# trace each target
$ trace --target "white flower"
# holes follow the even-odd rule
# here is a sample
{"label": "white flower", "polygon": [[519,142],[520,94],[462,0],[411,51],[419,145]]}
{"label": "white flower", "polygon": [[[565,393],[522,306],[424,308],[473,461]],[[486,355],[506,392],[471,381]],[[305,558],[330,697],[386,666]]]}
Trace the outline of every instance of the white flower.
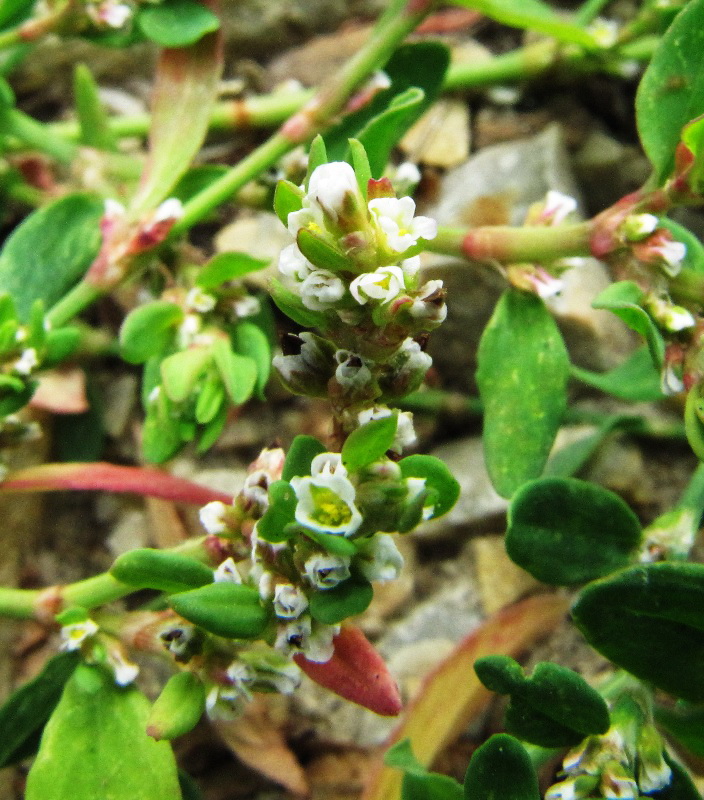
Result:
{"label": "white flower", "polygon": [[300,289],[301,299],[305,307],[312,310],[328,310],[330,306],[340,300],[345,292],[345,286],[341,279],[331,272],[327,270],[318,269],[310,273],[301,284]]}
{"label": "white flower", "polygon": [[268,571],[264,571],[259,578],[258,583],[258,589],[261,600],[266,600],[270,599],[273,593],[274,583],[274,574]]}
{"label": "white flower", "polygon": [[421,265],[420,256],[413,256],[413,257],[403,260],[400,265],[404,275],[409,278],[414,279],[419,273]]}
{"label": "white flower", "polygon": [[616,21],[607,19],[598,16],[588,27],[588,31],[597,45],[602,48],[609,48],[617,43],[619,32],[619,26]]}
{"label": "white flower", "polygon": [[375,218],[378,226],[385,236],[387,247],[396,252],[403,252],[417,243],[419,238],[432,239],[437,235],[437,223],[431,218],[422,216],[414,217],[415,209],[415,203],[411,197],[397,198],[378,198],[370,201],[368,206]]}
{"label": "white flower", "polygon": [[420,182],[422,176],[420,171],[416,164],[406,161],[397,167],[392,179],[393,186],[399,194],[406,194]]}
{"label": "white flower", "polygon": [[356,491],[353,485],[346,476],[337,472],[321,472],[315,475],[292,478],[291,483],[298,501],[295,512],[295,518],[302,525],[323,532],[349,536],[358,529],[362,521],[361,515],[354,503]]}
{"label": "white flower", "polygon": [[304,654],[307,660],[319,663],[324,663],[330,660],[334,653],[334,637],[340,632],[340,625],[331,626],[317,623],[314,627],[304,650]]}
{"label": "white flower", "polygon": [[307,578],[314,587],[320,589],[328,589],[333,588],[343,581],[350,577],[350,557],[321,553],[317,553],[307,559],[304,565],[304,571]]}
{"label": "white flower", "polygon": [[662,261],[661,267],[666,274],[670,277],[674,277],[680,272],[683,261],[686,255],[686,245],[678,241],[665,241],[660,244],[651,247],[651,251],[660,257]]}
{"label": "white flower", "polygon": [[118,686],[124,687],[130,685],[136,678],[139,673],[139,669],[138,665],[128,660],[120,650],[116,648],[108,651],[108,660],[114,672],[115,682]]}
{"label": "white flower", "polygon": [[444,302],[440,305],[428,301],[430,297],[443,288],[443,280],[429,280],[420,289],[409,310],[410,314],[417,319],[431,319],[438,324],[444,321],[447,315],[447,307]]}
{"label": "white flower", "polygon": [[311,206],[308,199],[304,197],[304,205],[300,210],[289,213],[287,220],[287,226],[289,233],[296,238],[300,229],[305,229],[315,233],[320,233],[324,231],[324,218],[322,210],[317,204]]}
{"label": "white flower", "polygon": [[621,225],[621,231],[628,241],[638,241],[646,237],[652,233],[657,229],[659,221],[657,216],[649,213],[629,214]]}
{"label": "white flower", "polygon": [[346,197],[349,193],[361,200],[356,176],[351,166],[345,162],[331,162],[317,167],[313,172],[310,178],[307,197],[312,206],[317,205],[336,222],[343,206]]}
{"label": "white flower", "polygon": [[199,514],[199,518],[202,525],[208,534],[220,534],[224,533],[228,530],[227,515],[229,507],[220,501],[212,501],[200,509]]}
{"label": "white flower", "polygon": [[275,589],[274,598],[274,609],[277,616],[283,619],[295,619],[301,615],[308,607],[308,601],[305,595],[301,589],[291,584],[278,584]]}
{"label": "white flower", "polygon": [[235,316],[239,319],[255,315],[259,313],[261,309],[261,303],[257,297],[250,295],[244,295],[233,302],[232,307]]}
{"label": "white flower", "polygon": [[348,392],[358,392],[371,382],[372,378],[371,370],[360,356],[349,351],[341,350],[337,350],[335,355],[338,365],[335,371],[335,377],[340,386]]}
{"label": "white flower", "polygon": [[215,583],[228,583],[242,584],[242,580],[234,560],[232,557],[227,557],[214,571],[214,575],[213,579]]}
{"label": "white flower", "polygon": [[174,222],[178,220],[183,216],[184,210],[182,203],[179,199],[173,197],[163,201],[156,209],[152,221],[153,223],[170,222]]}
{"label": "white flower", "polygon": [[362,305],[371,300],[387,303],[395,299],[404,288],[404,275],[402,269],[397,266],[389,266],[379,268],[373,272],[360,274],[350,284],[350,291],[356,301]]}
{"label": "white flower", "polygon": [[210,311],[215,307],[217,300],[214,296],[204,291],[198,287],[194,287],[186,294],[185,304],[188,310],[201,313],[206,313]]}
{"label": "white flower", "polygon": [[302,282],[312,272],[316,269],[314,265],[306,259],[295,243],[288,246],[282,250],[279,257],[278,268],[280,273],[286,277],[297,282]]}
{"label": "white flower", "polygon": [[355,562],[361,572],[367,580],[372,581],[388,582],[397,578],[404,564],[404,560],[391,535],[378,533],[362,544],[359,555]]}
{"label": "white flower", "polygon": [[60,650],[68,652],[78,650],[85,641],[96,634],[100,628],[91,618],[81,622],[65,625],[61,628],[60,633],[61,640]]}
{"label": "white flower", "polygon": [[107,0],[104,2],[96,5],[92,4],[87,6],[86,10],[89,16],[99,25],[103,25],[115,29],[121,29],[132,15],[132,10],[130,6],[126,4],[113,2],[113,0]]}
{"label": "white flower", "polygon": [[104,217],[109,220],[116,221],[125,217],[126,215],[126,209],[124,205],[115,199],[109,198],[104,199]]}
{"label": "white flower", "polygon": [[325,452],[317,455],[312,459],[310,472],[311,476],[315,477],[319,475],[336,475],[347,476],[347,471],[342,462],[340,453],[332,452]]}
{"label": "white flower", "polygon": [[301,653],[309,660],[321,663],[329,661],[334,652],[333,638],[340,630],[339,626],[330,626],[317,623],[313,624],[310,617],[303,617],[279,628],[275,644],[275,648],[290,656],[297,653]]}
{"label": "white flower", "polygon": [[408,337],[402,343],[394,355],[394,359],[399,358],[403,358],[403,369],[410,371],[422,370],[427,371],[432,364],[432,357],[427,353],[422,350],[420,344],[412,338]]}
{"label": "white flower", "polygon": [[15,372],[21,375],[28,376],[39,364],[36,348],[26,348],[18,359],[12,365]]}
{"label": "white flower", "polygon": [[177,331],[177,339],[180,349],[187,349],[194,344],[202,326],[202,322],[201,318],[198,314],[188,313],[184,317]]}
{"label": "white flower", "polygon": [[541,222],[551,225],[558,225],[563,222],[568,215],[577,209],[577,202],[575,198],[555,190],[549,190],[547,193],[544,208],[540,216]]}

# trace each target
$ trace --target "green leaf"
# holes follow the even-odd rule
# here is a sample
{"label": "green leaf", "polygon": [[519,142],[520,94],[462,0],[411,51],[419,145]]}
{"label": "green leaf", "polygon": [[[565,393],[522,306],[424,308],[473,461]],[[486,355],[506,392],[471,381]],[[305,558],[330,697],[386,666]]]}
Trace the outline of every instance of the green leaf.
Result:
{"label": "green leaf", "polygon": [[42,362],[42,366],[45,367],[57,365],[72,355],[78,347],[81,341],[81,332],[78,328],[72,327],[62,327],[64,328],[53,329],[47,332],[45,344],[46,349]]}
{"label": "green leaf", "polygon": [[296,239],[298,247],[307,260],[319,268],[334,271],[345,271],[350,269],[350,263],[343,253],[329,242],[329,237],[317,234],[306,228],[301,228],[298,232]]}
{"label": "green leaf", "polygon": [[365,611],[373,597],[373,588],[370,582],[360,577],[352,577],[340,583],[333,588],[313,592],[310,597],[310,613],[313,618],[323,623],[332,625],[340,623],[349,618]]}
{"label": "green leaf", "polygon": [[189,167],[173,188],[170,195],[181,201],[184,205],[188,202],[197,194],[207,189],[213,184],[227,173],[229,168],[223,164],[203,164]]}
{"label": "green leaf", "polygon": [[566,43],[574,43],[590,48],[595,48],[594,38],[582,27],[569,22],[546,3],[536,0],[453,0],[454,3],[477,11],[483,15],[509,26],[538,32]]}
{"label": "green leaf", "polygon": [[464,800],[540,800],[540,796],[536,774],[525,748],[514,738],[507,734],[495,734],[474,752],[465,776],[464,785]]}
{"label": "green leaf", "polygon": [[569,669],[549,662],[541,662],[537,664],[531,676],[525,677],[519,665],[510,656],[487,656],[475,662],[475,671],[484,685],[494,691],[510,695],[510,701],[506,714],[506,728],[509,733],[533,744],[545,747],[554,747],[575,745],[588,735],[606,733],[610,724],[609,712],[605,700],[581,676]]}
{"label": "green leaf", "polygon": [[281,542],[291,538],[291,532],[286,530],[287,526],[295,520],[295,512],[297,501],[294,490],[286,480],[280,480],[272,483],[268,489],[269,506],[261,519],[257,523],[258,535],[270,542]]}
{"label": "green leaf", "polygon": [[0,29],[4,30],[7,27],[17,24],[27,18],[34,3],[34,0],[4,0],[0,6]]}
{"label": "green leaf", "polygon": [[317,134],[311,142],[309,150],[307,173],[304,182],[305,187],[307,188],[312,174],[316,168],[335,159],[329,158],[326,148],[326,144],[321,135]]}
{"label": "green leaf", "polygon": [[650,402],[663,398],[659,372],[654,368],[653,360],[647,348],[643,347],[635,351],[624,363],[605,373],[596,373],[574,366],[570,369],[572,377],[582,382],[620,399],[631,402]]}
{"label": "green leaf", "polygon": [[667,732],[692,753],[700,758],[704,757],[704,708],[700,706],[694,706],[681,701],[672,708],[666,707],[655,707],[655,719]]}
{"label": "green leaf", "polygon": [[387,766],[396,767],[404,772],[401,794],[402,800],[461,800],[464,796],[462,788],[456,780],[448,776],[430,772],[417,760],[412,751],[409,739],[405,739],[390,748],[385,755],[384,762]]}
{"label": "green leaf", "polygon": [[74,69],[73,82],[73,88],[77,115],[80,127],[80,140],[82,144],[102,150],[113,151],[117,150],[117,141],[109,126],[108,117],[102,105],[99,95],[98,86],[89,68],[84,64],[77,64]]}
{"label": "green leaf", "polygon": [[357,555],[357,547],[354,541],[343,536],[305,529],[305,535],[317,543],[325,550],[330,553],[342,557]]}
{"label": "green leaf", "polygon": [[185,671],[172,676],[167,682],[152,707],[147,724],[147,734],[157,740],[176,738],[192,730],[198,722],[205,709],[206,693],[202,681],[191,672]]}
{"label": "green leaf", "polygon": [[302,477],[310,474],[312,460],[318,455],[326,451],[326,447],[319,440],[314,437],[305,435],[299,435],[294,438],[287,453],[282,473],[282,480],[289,481],[294,477],[300,476]]}
{"label": "green leaf", "polygon": [[[359,110],[345,116],[341,123],[326,133],[325,140],[330,161],[350,158],[349,139],[354,138],[360,139],[367,149],[370,163],[386,162],[389,154],[384,152],[394,135],[385,136],[382,129],[373,125],[372,121],[386,113],[393,100],[412,88],[423,91],[422,100],[406,115],[404,125],[398,119],[388,120],[395,128],[396,135],[400,137],[430,106],[439,94],[449,61],[449,52],[446,46],[438,42],[431,41],[400,45],[383,68],[391,82],[391,86],[375,95],[372,101]],[[379,153],[374,153],[375,145],[370,139],[379,137]],[[363,139],[360,132],[371,125],[370,133]]]}
{"label": "green leaf", "polygon": [[704,461],[704,397],[702,397],[702,385],[695,385],[688,391],[685,407],[685,412],[684,416],[686,437],[691,448],[694,453],[700,461]]}
{"label": "green leaf", "polygon": [[251,322],[244,321],[237,324],[233,334],[233,342],[235,351],[239,354],[250,358],[256,365],[257,372],[254,390],[259,400],[265,400],[264,391],[268,381],[271,369],[271,348],[268,337],[259,326]]}
{"label": "green leaf", "polygon": [[129,313],[121,325],[119,337],[122,357],[130,363],[142,363],[166,350],[173,340],[176,328],[184,318],[184,311],[177,305],[167,301],[154,301],[138,307]]}
{"label": "green leaf", "polygon": [[141,548],[124,553],[118,557],[109,571],[118,581],[140,589],[147,588],[167,592],[180,592],[212,583],[213,579],[213,570],[204,564],[180,553],[165,551],[149,548]]}
{"label": "green leaf", "polygon": [[198,390],[195,411],[195,418],[198,423],[204,425],[210,423],[218,414],[225,402],[226,397],[224,388],[218,375],[210,372],[203,381]]}
{"label": "green leaf", "polygon": [[103,212],[103,203],[97,198],[82,194],[73,194],[65,197],[33,213],[22,222],[7,239],[0,255],[0,291],[8,291],[14,299],[20,320],[26,321],[33,303],[39,298],[46,308],[50,308],[83,276],[98,253],[101,240],[99,225]]}
{"label": "green leaf", "polygon": [[0,768],[6,767],[35,753],[38,746],[42,730],[58,703],[65,684],[72,674],[81,659],[77,652],[58,654],[49,659],[40,673],[34,678],[12,693],[0,708],[0,728],[3,732],[0,742]]}
{"label": "green leaf", "polygon": [[506,550],[512,560],[539,580],[550,584],[571,585],[599,578],[628,564],[639,546],[642,532],[638,519],[625,503],[615,494],[601,487],[573,478],[543,478],[529,483],[518,490],[511,502],[506,540]]}
{"label": "green leaf", "polygon": [[[128,209],[133,216],[138,216],[153,209],[167,197],[187,170],[201,147],[208,130],[210,115],[215,102],[222,69],[222,52],[219,35],[202,36],[208,30],[215,30],[219,25],[217,16],[203,5],[192,0],[169,0],[163,4],[143,6],[138,15],[138,24],[151,30],[150,39],[158,28],[162,30],[157,35],[166,47],[160,54],[153,93],[150,135],[149,158],[138,191]],[[172,35],[181,39],[174,46],[165,42]],[[184,48],[188,35],[194,43]]]}
{"label": "green leaf", "polygon": [[485,410],[483,438],[486,463],[493,484],[499,494],[508,498],[525,482],[540,475],[544,467],[566,408],[566,390],[569,362],[564,343],[555,323],[540,298],[510,288],[502,296],[481,338],[478,355],[477,382]]}
{"label": "green leaf", "polygon": [[206,291],[214,289],[229,281],[237,280],[252,272],[262,270],[270,264],[269,260],[254,258],[246,253],[236,252],[223,252],[214,257],[200,269],[196,279],[195,284]]}
{"label": "green leaf", "polygon": [[641,143],[654,168],[657,183],[661,185],[672,172],[674,165],[674,154],[685,125],[704,112],[704,64],[701,58],[701,53],[704,46],[704,2],[700,0],[691,0],[678,15],[660,41],[639,85],[636,97],[636,120]]}
{"label": "green leaf", "polygon": [[347,438],[342,448],[341,459],[344,466],[352,473],[382,458],[392,445],[396,434],[398,419],[397,413],[388,416],[372,420],[354,430]]}
{"label": "green leaf", "polygon": [[300,297],[284,286],[281,282],[272,277],[270,284],[271,298],[280,311],[299,325],[305,328],[325,328],[326,316],[324,313],[312,311],[305,308],[302,304]]}
{"label": "green leaf", "polygon": [[276,186],[273,204],[274,211],[284,226],[288,226],[288,214],[301,210],[304,191],[290,181],[286,180],[279,180]]}
{"label": "green leaf", "polygon": [[227,405],[223,402],[215,416],[205,424],[198,443],[197,452],[201,454],[207,451],[217,440],[224,429],[227,422],[228,412]]}
{"label": "green leaf", "polygon": [[208,347],[194,347],[194,348],[177,352],[162,360],[160,368],[164,391],[172,402],[179,403],[185,401],[193,392],[199,379],[211,362],[212,352]]}
{"label": "green leaf", "polygon": [[228,395],[234,405],[241,405],[250,398],[257,382],[257,364],[252,358],[236,354],[232,351],[228,342],[221,340],[213,345],[212,352],[217,367]]}
{"label": "green leaf", "polygon": [[79,665],[68,682],[60,701],[46,727],[38,754],[27,779],[26,800],[165,800],[175,800],[180,797],[175,759],[168,743],[158,743],[146,735],[145,728],[150,703],[135,687],[116,687],[113,677],[100,667]]}
{"label": "green leaf", "polygon": [[350,159],[356,176],[360,192],[366,203],[368,197],[368,182],[372,177],[372,173],[368,155],[364,146],[358,139],[350,139],[348,143]]}
{"label": "green leaf", "polygon": [[593,308],[610,310],[632,329],[645,338],[654,364],[659,369],[664,359],[664,343],[662,335],[648,313],[639,305],[644,295],[643,290],[631,281],[620,281],[609,286],[598,295],[592,303]]}
{"label": "green leaf", "polygon": [[415,477],[426,479],[426,488],[433,490],[437,493],[437,497],[431,519],[444,515],[453,507],[459,496],[460,488],[459,484],[447,466],[440,459],[426,455],[416,454],[403,458],[399,463],[399,467],[404,478]]}
{"label": "green leaf", "polygon": [[636,676],[678,697],[694,702],[704,702],[704,566],[697,564],[673,563],[658,563],[626,569],[611,577],[593,583],[582,589],[572,610],[574,620],[590,644],[604,656]]}
{"label": "green leaf", "polygon": [[218,16],[204,5],[193,0],[168,0],[157,5],[151,5],[141,8],[137,18],[137,24],[145,36],[163,47],[174,48],[187,46],[195,43],[206,34],[217,30],[220,25]]}
{"label": "green leaf", "polygon": [[261,605],[258,590],[244,585],[226,582],[210,584],[187,592],[173,595],[169,598],[169,604],[173,610],[189,621],[218,636],[235,639],[256,639],[262,634],[269,620],[269,612]]}
{"label": "green leaf", "polygon": [[182,444],[182,440],[177,417],[175,416],[171,402],[164,391],[160,391],[155,402],[149,404],[142,433],[142,444],[144,455],[147,461],[154,463],[162,463],[172,457],[178,451]]}

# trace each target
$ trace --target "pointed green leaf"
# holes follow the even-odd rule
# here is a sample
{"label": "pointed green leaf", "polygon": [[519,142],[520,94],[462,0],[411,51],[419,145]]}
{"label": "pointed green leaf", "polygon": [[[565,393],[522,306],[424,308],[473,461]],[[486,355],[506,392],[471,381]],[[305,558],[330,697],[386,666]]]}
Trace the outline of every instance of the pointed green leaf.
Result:
{"label": "pointed green leaf", "polygon": [[196,280],[196,285],[207,291],[217,288],[230,281],[237,280],[250,273],[265,268],[270,262],[264,259],[257,259],[245,253],[235,252],[223,252],[215,256],[199,270]]}
{"label": "pointed green leaf", "polygon": [[314,457],[326,451],[325,447],[319,440],[314,437],[305,435],[300,435],[295,437],[290,446],[287,454],[282,473],[282,479],[288,481],[297,476],[306,476],[310,474],[312,461]]}
{"label": "pointed green leaf", "polygon": [[284,226],[288,226],[288,215],[293,212],[299,211],[302,207],[302,200],[305,193],[301,189],[290,181],[286,180],[279,180],[275,190],[273,207],[276,214]]}
{"label": "pointed green leaf", "polygon": [[385,755],[384,762],[387,766],[396,767],[404,772],[401,794],[402,800],[463,800],[463,790],[459,783],[451,777],[430,772],[417,760],[412,751],[409,739],[405,739],[390,748]]}
{"label": "pointed green leaf", "polygon": [[190,731],[197,724],[205,709],[206,693],[202,681],[191,672],[185,671],[172,676],[165,685],[152,707],[147,723],[147,733],[156,740],[173,739]]}
{"label": "pointed green leaf", "polygon": [[291,538],[292,532],[286,530],[287,526],[295,520],[295,512],[297,501],[294,490],[286,480],[280,480],[272,483],[268,489],[269,505],[263,516],[257,524],[258,535],[265,540],[271,542],[281,542]]}
{"label": "pointed green leaf", "polygon": [[550,584],[569,585],[593,580],[627,565],[640,545],[642,530],[637,518],[624,501],[611,491],[587,482],[571,478],[546,478],[533,481],[520,488],[512,500],[506,537],[506,550],[512,560],[539,580]]}
{"label": "pointed green leaf", "polygon": [[350,269],[350,264],[344,254],[329,242],[329,237],[317,234],[306,228],[301,228],[298,232],[296,240],[299,249],[306,259],[319,268],[333,271],[344,271]]}
{"label": "pointed green leaf", "polygon": [[352,577],[332,588],[313,592],[310,597],[310,613],[313,618],[325,624],[334,625],[363,612],[369,605],[373,597],[373,589],[371,583],[362,578]]}
{"label": "pointed green leaf", "polygon": [[27,779],[26,800],[177,800],[180,796],[175,759],[168,743],[158,743],[146,735],[145,728],[149,712],[149,701],[134,687],[121,688],[115,684],[113,676],[100,667],[79,665],[69,680],[60,701],[46,727],[38,754]]}
{"label": "pointed green leaf", "polygon": [[117,149],[116,139],[109,126],[108,117],[100,101],[98,86],[89,68],[84,64],[77,64],[74,69],[73,86],[76,109],[80,128],[80,139],[82,144],[102,150],[113,151]]}
{"label": "pointed green leaf", "polygon": [[200,424],[208,424],[215,418],[225,402],[226,397],[224,388],[218,375],[214,374],[208,374],[200,386],[199,389],[196,402],[195,415],[196,421]]}
{"label": "pointed green leaf", "polygon": [[208,584],[207,586],[170,596],[169,605],[181,616],[211,633],[227,638],[240,639],[256,639],[262,634],[269,621],[269,611],[263,607],[257,590],[245,585],[226,582]]}
{"label": "pointed green leaf", "polygon": [[305,529],[305,536],[313,540],[329,553],[342,557],[353,556],[357,553],[357,547],[354,541],[343,536]]}
{"label": "pointed green leaf", "polygon": [[477,383],[485,409],[483,439],[487,468],[493,484],[499,494],[508,498],[525,482],[541,475],[566,408],[566,389],[569,367],[569,359],[560,332],[540,298],[510,288],[502,296],[481,338],[478,355]]}
{"label": "pointed green leaf", "polygon": [[704,702],[704,566],[698,564],[670,563],[664,562],[626,569],[615,575],[590,584],[581,591],[572,610],[574,620],[590,644],[604,656],[636,676],[676,696],[692,702]]}
{"label": "pointed green leaf", "polygon": [[254,390],[259,400],[265,400],[264,391],[270,375],[272,354],[268,337],[259,326],[251,322],[243,321],[236,326],[233,335],[233,343],[236,353],[249,358],[256,364],[257,373]]}
{"label": "pointed green leaf", "polygon": [[167,301],[154,301],[138,307],[129,313],[121,326],[119,335],[122,358],[131,363],[141,363],[153,356],[162,353],[171,343],[174,337],[176,328],[184,318],[184,311],[177,305]]}
{"label": "pointed green leaf", "polygon": [[537,776],[525,748],[513,737],[507,734],[496,734],[474,752],[465,776],[464,785],[464,794],[465,800],[489,799],[494,800],[540,800]]}
{"label": "pointed green leaf", "polygon": [[257,382],[257,364],[252,358],[233,353],[229,343],[221,340],[215,343],[212,350],[216,365],[221,376],[228,395],[234,405],[241,405],[251,397]]}
{"label": "pointed green leaf", "polygon": [[372,173],[368,155],[363,144],[357,139],[349,139],[349,150],[351,162],[356,176],[360,192],[366,203],[368,196],[368,182],[372,177]]}
{"label": "pointed green leaf", "polygon": [[653,360],[647,348],[643,347],[637,350],[622,364],[605,373],[596,373],[575,366],[571,366],[571,375],[579,381],[620,399],[632,402],[647,402],[663,399],[659,372],[654,368]]}
{"label": "pointed green leaf", "polygon": [[672,172],[674,165],[674,154],[685,125],[704,112],[704,67],[701,57],[704,40],[704,1],[692,0],[680,12],[662,38],[640,82],[636,98],[636,118],[640,140],[647,155],[654,167],[656,179],[660,185]]}
{"label": "pointed green leaf", "polygon": [[211,361],[211,350],[206,347],[196,347],[175,353],[162,360],[160,368],[164,391],[173,402],[178,403],[185,401],[192,393],[199,379]]}
{"label": "pointed green leaf", "polygon": [[303,184],[308,187],[311,175],[317,167],[327,163],[329,159],[326,149],[326,145],[321,135],[317,134],[312,141],[310,145],[309,151],[307,173]]}
{"label": "pointed green leaf", "polygon": [[209,584],[213,582],[213,570],[204,564],[180,553],[165,551],[149,548],[141,548],[124,553],[118,557],[109,571],[118,581],[140,589],[147,588],[167,592],[179,592]]}
{"label": "pointed green leaf", "polygon": [[97,198],[83,194],[73,194],[65,197],[31,214],[15,229],[5,243],[0,256],[0,291],[8,291],[14,299],[20,320],[27,321],[34,300],[41,299],[49,309],[83,276],[98,253],[101,240],[99,225],[103,212],[103,203]]}
{"label": "pointed green leaf", "polygon": [[398,422],[397,413],[388,416],[372,420],[356,429],[348,436],[342,448],[341,457],[343,464],[351,473],[382,458],[392,445],[396,434]]}

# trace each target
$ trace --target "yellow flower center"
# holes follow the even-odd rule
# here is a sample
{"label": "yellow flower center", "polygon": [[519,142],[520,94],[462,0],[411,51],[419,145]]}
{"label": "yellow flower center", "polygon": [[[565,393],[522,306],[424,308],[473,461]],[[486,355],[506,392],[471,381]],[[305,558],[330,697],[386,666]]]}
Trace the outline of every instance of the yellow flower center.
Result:
{"label": "yellow flower center", "polygon": [[330,489],[326,487],[321,487],[311,486],[310,489],[314,503],[315,509],[311,515],[312,519],[323,527],[328,527],[332,529],[339,528],[349,523],[352,517],[352,512],[348,505],[335,493]]}

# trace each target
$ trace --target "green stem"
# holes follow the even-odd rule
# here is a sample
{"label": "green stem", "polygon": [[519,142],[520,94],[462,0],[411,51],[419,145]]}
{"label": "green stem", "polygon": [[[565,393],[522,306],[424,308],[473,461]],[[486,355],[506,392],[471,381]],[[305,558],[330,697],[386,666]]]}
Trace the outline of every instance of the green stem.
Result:
{"label": "green stem", "polygon": [[49,126],[35,120],[30,116],[14,108],[8,108],[0,111],[0,129],[5,136],[13,137],[19,140],[23,146],[39,150],[53,157],[60,163],[67,165],[71,164],[77,155],[77,146],[56,135]]}
{"label": "green stem", "polygon": [[83,280],[75,286],[47,312],[46,318],[52,326],[59,327],[67,323],[83,310],[94,302],[105,293],[102,289],[96,287]]}
{"label": "green stem", "polygon": [[605,6],[611,1],[609,0],[586,0],[576,12],[574,16],[574,23],[585,26],[592,22],[600,13]]}
{"label": "green stem", "polygon": [[431,252],[460,257],[475,261],[497,261],[501,263],[546,262],[570,256],[590,256],[591,223],[587,222],[550,227],[538,226],[512,227],[504,226],[487,226],[466,230],[440,228],[436,238],[426,243],[425,248]]}

